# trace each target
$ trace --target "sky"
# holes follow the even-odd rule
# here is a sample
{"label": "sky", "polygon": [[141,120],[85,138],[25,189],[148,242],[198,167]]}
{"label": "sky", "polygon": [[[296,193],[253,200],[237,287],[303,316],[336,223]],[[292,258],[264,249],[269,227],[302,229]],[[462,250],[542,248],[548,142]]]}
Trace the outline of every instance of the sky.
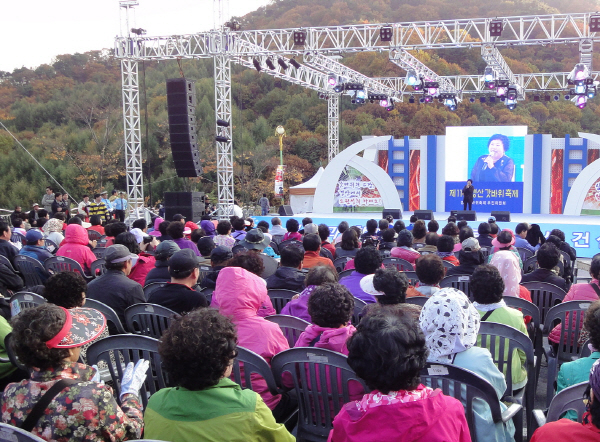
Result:
{"label": "sky", "polygon": [[[0,71],[12,71],[23,66],[33,68],[45,63],[50,64],[56,55],[104,49],[113,47],[115,37],[126,30],[124,14],[120,14],[119,0],[28,0],[14,1],[4,0],[2,6],[3,19],[0,28]],[[213,29],[213,0],[138,0],[139,4],[130,16],[130,27],[145,28],[148,36],[187,34]],[[222,3],[224,20],[232,15],[241,16],[269,3],[269,0],[214,0]]]}

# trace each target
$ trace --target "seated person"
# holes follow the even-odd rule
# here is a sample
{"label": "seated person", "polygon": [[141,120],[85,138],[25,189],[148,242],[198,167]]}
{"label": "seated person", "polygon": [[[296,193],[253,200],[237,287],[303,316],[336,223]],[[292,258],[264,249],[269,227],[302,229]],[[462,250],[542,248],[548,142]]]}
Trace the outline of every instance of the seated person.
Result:
{"label": "seated person", "polygon": [[105,231],[103,226],[102,225],[102,217],[99,215],[92,215],[90,218],[91,227],[88,228],[88,230],[92,230],[97,232],[101,235],[105,235]]}
{"label": "seated person", "polygon": [[154,282],[166,282],[172,280],[168,268],[168,259],[176,252],[180,250],[179,246],[172,241],[168,240],[166,241],[162,241],[156,248],[154,257],[155,259],[154,268],[149,271],[145,279],[144,286]]}
{"label": "seated person", "polygon": [[303,246],[305,251],[303,262],[303,268],[309,269],[313,267],[318,265],[322,265],[329,266],[335,269],[335,267],[330,259],[320,256],[321,245],[321,241],[319,235],[310,233],[305,235],[302,241]]}
{"label": "seated person", "polygon": [[546,239],[538,224],[531,224],[526,236],[526,240],[534,249],[538,250],[546,241]]}
{"label": "seated person", "polygon": [[244,239],[246,235],[246,231],[245,229],[246,225],[246,221],[242,218],[237,218],[239,219],[235,219],[232,223],[232,227],[234,230],[231,234],[231,235],[235,241],[240,241]]}
{"label": "seated person", "polygon": [[188,239],[184,237],[184,232],[185,228],[183,222],[171,222],[167,228],[167,233],[178,246],[182,249],[191,249],[196,256],[200,256],[200,252],[199,252],[195,243]]}
{"label": "seated person", "polygon": [[442,260],[450,262],[456,266],[460,264],[458,258],[454,254],[454,249],[455,243],[453,237],[449,235],[443,235],[438,238],[437,247],[437,251],[436,253]]}
{"label": "seated person", "polygon": [[480,246],[485,247],[492,247],[492,242],[493,238],[491,235],[491,228],[490,224],[486,222],[481,222],[478,227],[478,232],[479,234],[478,239]]}
{"label": "seated person", "polygon": [[106,237],[105,247],[109,247],[109,246],[114,244],[114,240],[120,233],[127,232],[128,230],[127,226],[124,222],[120,222],[116,220],[109,220],[109,221],[104,228]]}
{"label": "seated person", "polygon": [[511,250],[499,250],[493,254],[490,263],[492,265],[498,269],[504,281],[505,288],[503,296],[507,296],[518,297],[526,300],[532,303],[530,292],[525,287],[520,285],[520,283],[522,276],[517,257]]}
{"label": "seated person", "polygon": [[381,242],[379,244],[379,248],[380,252],[383,251],[391,251],[396,245],[395,237],[396,233],[393,228],[389,228],[384,230],[380,231],[381,238]]}
{"label": "seated person", "polygon": [[215,225],[212,221],[210,215],[203,215],[201,218],[200,228],[204,230],[205,234],[209,237],[213,239],[216,234],[216,229]]}
{"label": "seated person", "polygon": [[[42,230],[46,235],[46,239],[48,239],[55,243],[58,247],[64,239],[63,233],[64,221],[58,218],[52,218],[45,223]],[[57,215],[61,215],[63,216],[65,215],[59,212]]]}
{"label": "seated person", "polygon": [[286,226],[287,231],[284,235],[282,241],[293,240],[302,241],[302,235],[298,232],[299,228],[299,224],[297,220],[293,218],[287,219]]}
{"label": "seated person", "polygon": [[47,391],[59,381],[66,384],[54,397],[30,430],[33,434],[46,440],[100,440],[120,441],[140,438],[143,430],[142,407],[139,400],[139,390],[146,376],[148,362],[142,360],[134,367],[132,362],[126,369],[122,380],[119,406],[110,387],[99,382],[99,376],[94,368],[77,362],[81,347],[97,338],[106,326],[106,320],[101,313],[93,309],[81,308],[67,309],[51,304],[44,304],[23,311],[12,320],[14,349],[19,361],[32,370],[30,379],[7,385],[2,397],[2,422],[21,428],[26,418]]}
{"label": "seated person", "polygon": [[271,227],[270,231],[271,235],[275,237],[275,236],[280,238],[276,238],[277,242],[281,242],[282,237],[285,235],[286,231],[281,225],[281,219],[278,217],[273,217],[271,220],[272,229]]}
{"label": "seated person", "polygon": [[410,216],[409,221],[409,226],[406,227],[406,230],[412,231],[415,222],[418,221],[418,216],[414,214]]}
{"label": "seated person", "polygon": [[459,236],[460,230],[459,226],[457,226],[455,222],[451,222],[449,221],[447,225],[443,227],[442,231],[442,235],[447,235],[452,237],[454,241],[455,246],[452,251],[456,251],[460,250],[460,243]]}
{"label": "seated person", "polygon": [[231,235],[232,226],[229,220],[221,220],[217,225],[216,232],[217,230],[218,235],[214,237],[214,242],[216,246],[223,246],[227,247],[231,249],[235,244],[235,239]]}
{"label": "seated person", "polygon": [[418,244],[420,245],[425,244],[425,238],[427,234],[427,229],[424,220],[417,220],[414,224],[411,232],[413,236],[413,244]]}
{"label": "seated person", "polygon": [[574,422],[568,419],[562,419],[552,422],[546,424],[536,430],[531,438],[531,442],[551,442],[558,441],[581,442],[600,442],[600,365],[597,360],[589,373],[589,386],[585,393],[584,397],[588,402],[588,411],[584,414],[583,423]]}
{"label": "seated person", "polygon": [[[480,316],[482,321],[494,322],[507,325],[520,331],[526,335],[528,334],[523,315],[519,310],[506,306],[503,299],[504,286],[504,282],[497,268],[488,264],[477,267],[471,277],[469,286],[474,298],[473,304]],[[512,389],[516,390],[525,386],[527,382],[526,359],[525,353],[519,349],[515,349],[512,358]],[[507,352],[504,356],[504,360],[508,360]],[[481,345],[481,339],[478,339],[478,345]],[[503,372],[506,377],[506,365]]]}
{"label": "seated person", "polygon": [[401,220],[397,220],[394,224],[394,226],[393,227],[396,233],[396,235],[401,231],[406,229],[404,222]]}
{"label": "seated person", "polygon": [[[588,380],[591,367],[593,366],[600,357],[600,301],[596,301],[590,305],[585,314],[584,327],[589,334],[590,343],[592,352],[590,356],[580,358],[574,361],[561,364],[557,380],[557,393],[568,387]],[[576,421],[577,419],[577,413],[573,410],[568,410],[564,417]]]}
{"label": "seated person", "polygon": [[329,227],[325,224],[322,223],[318,225],[318,233],[321,240],[321,244],[322,248],[330,252],[332,257],[335,257],[336,249],[333,244],[329,242],[330,231]]}
{"label": "seated person", "polygon": [[193,288],[197,283],[199,275],[198,262],[198,257],[189,249],[184,249],[176,252],[168,259],[168,267],[171,278],[170,282],[159,288],[151,292],[148,298],[149,303],[157,304],[170,309],[180,314],[184,312],[189,312],[199,307],[207,307],[208,303],[205,297]]}
{"label": "seated person", "polygon": [[485,259],[481,251],[481,248],[477,239],[473,237],[470,237],[463,240],[459,254],[459,265],[452,268],[447,268],[446,276],[459,275],[471,275],[478,266],[485,263]]}
{"label": "seated person", "polygon": [[334,244],[337,248],[340,241],[341,243],[343,233],[349,229],[350,227],[347,221],[343,221],[341,222],[340,222],[337,228],[337,232],[338,232],[335,238],[334,239]]}
{"label": "seated person", "polygon": [[558,248],[554,244],[547,242],[540,247],[536,255],[539,268],[522,276],[521,282],[532,282],[534,281],[545,282],[556,285],[567,292],[567,288],[565,280],[552,270],[559,265],[558,264],[561,259],[561,254]]}
{"label": "seated person", "polygon": [[[140,285],[144,285],[147,274],[153,269],[155,268],[156,257],[145,252],[146,248],[153,244],[152,242],[147,242],[142,238],[141,243],[133,233],[125,232],[120,234],[115,238],[114,243],[124,245],[133,254],[137,255],[137,258],[133,264],[132,270],[128,276],[128,278],[139,283]],[[152,241],[156,241],[157,246],[159,242],[155,239]]]}
{"label": "seated person", "polygon": [[374,303],[375,299],[372,295],[365,292],[360,285],[360,281],[367,275],[375,273],[376,270],[381,267],[383,261],[377,249],[373,247],[362,247],[357,253],[354,261],[355,269],[351,274],[341,279],[339,284],[346,286],[355,297],[367,303]]}
{"label": "seated person", "polygon": [[413,237],[412,233],[408,230],[403,230],[398,234],[397,241],[397,247],[393,248],[391,252],[391,257],[400,258],[414,264],[421,255],[413,247]]}
{"label": "seated person", "polygon": [[446,275],[446,268],[443,263],[442,258],[435,254],[422,255],[416,262],[415,269],[419,281],[415,287],[407,293],[407,297],[416,296],[430,296],[437,292],[441,288],[439,284]]}
{"label": "seated person", "polygon": [[378,223],[378,229],[377,235],[378,239],[381,239],[381,233],[389,228],[390,228],[390,222],[386,219],[380,219]]}
{"label": "seated person", "polygon": [[227,262],[233,258],[233,255],[231,249],[225,246],[217,246],[212,250],[210,255],[212,271],[206,274],[200,283],[201,288],[209,288],[214,289],[216,285],[216,281],[220,270],[224,268],[227,264]]}
{"label": "seated person", "polygon": [[386,315],[382,314],[364,317],[358,326],[357,330],[348,342],[348,364],[372,391],[359,400],[345,404],[333,421],[333,428],[329,436],[329,442],[398,441],[404,440],[419,441],[446,441],[467,442],[471,439],[463,407],[459,401],[443,394],[439,389],[434,390],[421,384],[419,374],[426,363],[427,349],[423,335],[417,324],[407,312],[397,315]]}
{"label": "seated person", "polygon": [[520,268],[523,268],[523,264],[517,249],[514,246],[515,241],[515,237],[513,233],[510,229],[505,229],[498,233],[497,237],[492,240],[493,249],[488,258],[488,263],[491,263],[494,254],[500,251],[509,251],[514,254],[520,264]]}
{"label": "seated person", "polygon": [[304,281],[306,277],[306,273],[302,271],[304,255],[303,251],[298,247],[285,247],[280,252],[280,264],[275,273],[266,279],[267,289],[285,289],[300,292],[304,289]]}
{"label": "seated person", "polygon": [[[75,260],[81,265],[86,275],[91,275],[91,264],[97,259],[96,257],[88,245],[90,242],[87,232],[81,225],[75,224],[69,224],[65,230],[65,240],[56,252],[56,256],[64,256]],[[95,241],[91,241],[93,242],[95,247]]]}
{"label": "seated person", "polygon": [[340,246],[335,248],[335,258],[346,257],[354,257],[359,249],[359,245],[358,236],[353,229],[348,229],[343,233],[341,237]]}
{"label": "seated person", "polygon": [[377,301],[375,304],[369,304],[363,309],[362,316],[384,313],[396,314],[397,310],[406,310],[412,314],[417,321],[421,310],[421,306],[405,303],[409,283],[403,272],[399,272],[395,267],[390,267],[383,269],[377,269],[373,275],[368,275],[361,280],[361,287],[364,291],[373,295]]}
{"label": "seated person", "polygon": [[523,248],[530,251],[535,254],[537,249],[532,246],[526,239],[528,232],[530,228],[528,223],[518,223],[515,229],[515,247],[519,248]]}
{"label": "seated person", "polygon": [[36,229],[30,229],[27,233],[25,237],[26,241],[26,245],[21,248],[18,255],[23,255],[28,256],[37,260],[42,263],[47,259],[53,256],[50,252],[46,249],[44,239],[42,232]]}
{"label": "seated person", "polygon": [[439,229],[439,223],[435,220],[430,220],[427,225],[428,231],[430,233],[437,233]]}
{"label": "seated person", "polygon": [[[277,424],[271,412],[259,395],[250,389],[243,389],[230,379],[234,359],[236,355],[237,336],[234,325],[231,320],[211,309],[199,309],[174,320],[162,337],[159,347],[159,353],[165,370],[177,387],[161,389],[150,398],[144,417],[144,437],[179,442],[193,442],[203,440],[225,440],[233,442],[245,442],[251,440],[295,441],[282,424]],[[183,347],[189,351],[180,351]]]}
{"label": "seated person", "polygon": [[432,253],[436,253],[438,251],[437,247],[437,243],[439,238],[439,234],[432,232],[426,234],[425,241],[425,246],[420,248],[419,251],[420,254]]}
{"label": "seated person", "polygon": [[212,250],[216,247],[214,242],[213,237],[209,236],[205,236],[198,239],[197,243],[197,247],[201,255],[199,260],[199,264],[203,265],[210,266],[210,258]]}
{"label": "seated person", "polygon": [[328,266],[317,266],[310,269],[306,275],[304,283],[306,287],[299,295],[295,295],[290,302],[285,305],[281,311],[281,314],[294,316],[312,323],[312,319],[308,311],[308,301],[312,293],[317,287],[327,283],[336,283],[338,280],[338,273]]}
{"label": "seated person", "polygon": [[12,220],[13,231],[14,233],[18,233],[24,236],[25,236],[27,231],[24,227],[24,223],[22,219],[19,217],[17,217]]}
{"label": "seated person", "polygon": [[360,236],[360,240],[363,241],[368,238],[378,239],[377,238],[377,233],[378,223],[375,219],[371,219],[366,222],[366,232],[362,233]]}

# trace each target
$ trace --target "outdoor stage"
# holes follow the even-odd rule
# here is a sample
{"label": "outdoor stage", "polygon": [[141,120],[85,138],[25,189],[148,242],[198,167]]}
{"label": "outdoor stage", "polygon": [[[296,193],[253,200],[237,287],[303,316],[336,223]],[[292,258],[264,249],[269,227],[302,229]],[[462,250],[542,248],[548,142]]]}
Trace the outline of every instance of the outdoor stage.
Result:
{"label": "outdoor stage", "polygon": [[[513,232],[518,223],[525,222],[532,224],[539,224],[546,237],[552,229],[558,228],[563,231],[567,242],[576,249],[578,257],[585,257],[590,258],[600,252],[600,218],[595,216],[577,216],[511,213],[511,222],[497,222],[500,228],[510,228]],[[305,213],[298,214],[291,217],[285,217],[273,214],[266,216],[258,216],[254,217],[257,221],[264,220],[269,221],[274,216],[280,216],[283,228],[288,218],[294,218],[300,221],[305,217],[309,217],[317,224],[324,223],[329,226],[333,238],[337,235],[337,226],[343,220],[348,221],[350,225],[360,226],[363,230],[368,219],[381,219],[382,212],[363,212],[359,213],[335,213],[331,214]],[[477,221],[467,221],[477,235],[477,228],[480,223],[488,220],[490,212],[477,212]],[[439,234],[451,213],[448,212],[435,212],[434,217],[440,225]],[[414,212],[403,212],[403,221],[408,226],[410,217]]]}

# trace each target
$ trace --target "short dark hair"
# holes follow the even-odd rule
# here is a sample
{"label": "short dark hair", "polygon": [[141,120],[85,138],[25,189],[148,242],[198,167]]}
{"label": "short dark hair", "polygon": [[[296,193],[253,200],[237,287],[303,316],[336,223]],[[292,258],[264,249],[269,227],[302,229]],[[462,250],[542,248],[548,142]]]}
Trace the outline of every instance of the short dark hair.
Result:
{"label": "short dark hair", "polygon": [[478,227],[478,231],[479,235],[489,235],[491,232],[491,228],[490,224],[486,222],[481,222]]}
{"label": "short dark hair", "polygon": [[40,229],[45,225],[48,220],[48,219],[44,217],[40,217],[37,221],[37,228]]}
{"label": "short dark hair", "polygon": [[594,348],[600,348],[600,301],[594,301],[587,310],[585,314],[584,325],[585,329],[589,332],[589,337]]}
{"label": "short dark hair", "polygon": [[242,218],[238,218],[232,222],[232,226],[234,230],[239,231],[244,230],[245,228],[245,220]]}
{"label": "short dark hair", "polygon": [[413,235],[411,231],[405,229],[405,230],[402,231],[398,233],[397,241],[397,245],[399,246],[412,247],[413,243]]}
{"label": "short dark hair", "polygon": [[147,226],[146,220],[142,218],[138,219],[137,219],[133,222],[131,227],[134,228],[140,228],[138,229],[143,230],[148,227]]}
{"label": "short dark hair", "polygon": [[319,236],[315,234],[306,234],[303,239],[302,243],[305,250],[306,251],[312,251],[314,252],[319,250],[321,246],[321,241]]}
{"label": "short dark hair", "polygon": [[266,232],[264,233],[268,233],[269,227],[269,223],[267,221],[263,220],[262,220],[257,223],[257,228],[260,227],[264,227],[266,228]]}
{"label": "short dark hair", "polygon": [[439,236],[437,233],[433,232],[429,232],[426,236],[425,239],[425,244],[428,245],[435,246],[437,247]]}
{"label": "short dark hair", "polygon": [[322,242],[327,241],[330,235],[330,231],[329,227],[326,224],[322,223],[318,225],[318,233],[320,238]]}
{"label": "short dark hair", "polygon": [[[83,222],[80,217],[76,216],[72,216],[67,223],[67,225],[75,224],[82,225],[83,225]],[[113,236],[108,234],[105,228],[105,234],[108,236]]]}
{"label": "short dark hair", "polygon": [[373,278],[373,287],[378,291],[385,293],[385,295],[380,296],[376,296],[377,302],[383,305],[392,305],[404,303],[406,298],[406,292],[409,284],[408,280],[403,272],[399,272],[395,267],[388,267],[390,268],[380,269],[382,268],[376,270]]}
{"label": "short dark hair", "polygon": [[318,265],[311,268],[308,273],[305,279],[305,286],[315,285],[318,286],[327,283],[334,283],[338,281],[338,276],[337,272],[333,270],[330,266]]}
{"label": "short dark hair", "polygon": [[599,279],[600,277],[600,257],[597,257],[592,260],[590,267],[589,274],[595,279]]}
{"label": "short dark hair", "polygon": [[425,237],[427,233],[427,228],[426,230],[425,222],[422,220],[417,220],[414,224],[412,231],[413,238],[415,238],[420,239]]}
{"label": "short dark hair", "polygon": [[515,233],[518,234],[525,232],[529,230],[529,225],[526,223],[518,223],[515,229]]}
{"label": "short dark hair", "polygon": [[90,218],[90,223],[93,225],[91,226],[96,226],[101,225],[102,220],[100,215],[92,215]]}
{"label": "short dark hair", "polygon": [[410,223],[414,223],[418,220],[418,216],[414,214],[412,215],[411,215],[409,219]]}
{"label": "short dark hair", "polygon": [[442,234],[444,235],[455,236],[459,234],[459,229],[457,225],[455,223],[449,222],[442,230]]}
{"label": "short dark hair", "polygon": [[354,229],[348,229],[342,234],[342,238],[340,243],[343,250],[351,251],[359,247],[358,237]]}
{"label": "short dark hair", "polygon": [[206,233],[203,228],[193,229],[190,235],[190,240],[195,243],[196,243],[202,238],[206,236]]}
{"label": "short dark hair", "polygon": [[203,236],[195,243],[197,243],[197,247],[201,255],[206,257],[210,256],[211,252],[216,246],[213,239],[211,237]]}
{"label": "short dark hair", "polygon": [[490,227],[491,234],[497,235],[499,231],[499,226],[495,223],[489,223]]}
{"label": "short dark hair", "polygon": [[348,222],[344,221],[343,221],[339,223],[338,227],[338,231],[340,234],[344,232],[349,229],[349,225]]}
{"label": "short dark hair", "polygon": [[69,309],[83,306],[84,301],[84,295],[87,290],[87,285],[85,279],[79,273],[66,271],[56,273],[49,277],[44,284],[44,296],[48,302]]}
{"label": "short dark hair", "polygon": [[448,223],[456,223],[457,221],[457,217],[452,215],[448,217],[447,222]]}
{"label": "short dark hair", "polygon": [[539,266],[541,268],[550,270],[557,266],[560,260],[561,256],[560,250],[552,243],[546,242],[539,249],[536,255]]}
{"label": "short dark hair", "polygon": [[312,218],[308,217],[306,217],[302,219],[302,225],[303,227],[309,224],[313,223],[313,222]]}
{"label": "short dark hair", "polygon": [[397,232],[395,233],[399,233],[401,231],[406,229],[404,222],[401,220],[397,220],[394,224],[393,228]]}
{"label": "short dark hair", "polygon": [[367,246],[362,248],[358,250],[354,260],[355,269],[358,273],[365,274],[373,274],[377,269],[381,267],[383,261],[377,249],[374,247]]}
{"label": "short dark hair", "polygon": [[293,233],[298,232],[299,228],[299,224],[297,220],[293,218],[291,218],[286,221],[286,228],[288,232]]}
{"label": "short dark hair", "polygon": [[430,285],[438,284],[445,276],[445,270],[443,261],[437,254],[427,254],[419,257],[415,263],[415,271],[420,282]]}
{"label": "short dark hair", "polygon": [[432,220],[428,222],[428,231],[436,234],[439,229],[439,224],[436,220]]}
{"label": "short dark hair", "polygon": [[231,231],[232,227],[230,221],[226,220],[222,220],[218,222],[216,229],[218,234],[221,235],[226,235]]}
{"label": "short dark hair", "polygon": [[248,271],[260,277],[264,271],[264,264],[262,259],[255,253],[249,253],[244,251],[235,255],[232,259],[227,262],[227,267],[238,267],[243,268]]}
{"label": "short dark hair", "polygon": [[65,365],[65,359],[70,356],[68,349],[60,348],[48,349],[46,342],[53,338],[60,332],[66,321],[66,313],[57,305],[48,303],[26,309],[11,319],[12,337],[11,344],[18,358],[26,367],[44,370],[51,368],[57,369]]}
{"label": "short dark hair", "polygon": [[39,209],[37,213],[39,218],[44,218],[48,215],[48,211],[45,209]]}
{"label": "short dark hair", "polygon": [[481,304],[493,304],[501,301],[505,286],[503,279],[499,271],[495,266],[488,264],[484,264],[476,267],[471,277],[469,286],[475,301]]}
{"label": "short dark hair", "polygon": [[468,226],[468,222],[465,220],[460,220],[457,224],[457,226],[459,230],[467,226]]}
{"label": "short dark hair", "polygon": [[119,244],[123,245],[128,248],[131,253],[139,255],[141,251],[135,235],[129,232],[124,232],[117,235],[114,240],[114,244]]}
{"label": "short dark hair", "polygon": [[113,237],[115,237],[124,232],[127,232],[127,225],[123,222],[118,221],[116,222],[111,222],[106,224],[105,228],[105,232],[106,236]]}
{"label": "short dark hair", "polygon": [[471,227],[470,226],[466,226],[462,228],[461,229],[459,233],[459,241],[462,243],[465,239],[474,237],[474,233]]}
{"label": "short dark hair", "polygon": [[559,229],[553,229],[550,233],[550,235],[553,235],[558,237],[561,241],[565,242],[565,235],[563,231]]}
{"label": "short dark hair", "polygon": [[183,223],[179,222],[171,222],[167,228],[167,234],[174,239],[178,239],[183,238],[184,234],[184,231],[185,227]]}
{"label": "short dark hair", "polygon": [[304,258],[304,253],[300,248],[296,247],[284,247],[280,252],[280,265],[285,267],[289,267],[298,268],[301,264]]}
{"label": "short dark hair", "polygon": [[366,223],[366,227],[367,233],[372,234],[372,235],[375,234],[378,226],[378,222],[374,219],[369,219]]}
{"label": "short dark hair", "polygon": [[326,283],[314,289],[308,300],[308,312],[314,324],[320,327],[337,328],[348,323],[352,315],[354,308],[354,297],[346,287],[336,283]]}
{"label": "short dark hair", "polygon": [[64,221],[66,220],[66,214],[63,212],[57,212],[51,217],[57,219]]}
{"label": "short dark hair", "polygon": [[389,228],[389,221],[386,219],[380,219],[378,223],[379,230],[383,231]]}
{"label": "short dark hair", "polygon": [[55,199],[56,198],[63,195],[62,192],[55,192],[54,197],[55,195]]}
{"label": "short dark hair", "polygon": [[237,336],[234,325],[231,320],[220,314],[217,310],[200,308],[173,319],[169,327],[163,334],[160,340],[158,348],[163,367],[170,375],[175,384],[192,391],[204,390],[218,383],[236,355]]}
{"label": "short dark hair", "polygon": [[396,233],[394,229],[392,228],[389,228],[382,230],[381,235],[383,241],[386,242],[394,242],[395,237]]}
{"label": "short dark hair", "polygon": [[14,218],[12,222],[13,227],[18,228],[22,226],[23,224],[23,220],[20,218]]}
{"label": "short dark hair", "polygon": [[420,371],[425,365],[428,355],[428,351],[423,333],[417,321],[408,313],[401,310],[395,314],[377,314],[364,317],[358,325],[357,330],[347,342],[348,353],[348,363],[360,378],[364,379],[369,388],[380,390],[384,395],[392,391],[406,390],[410,391],[416,389],[420,383]]}

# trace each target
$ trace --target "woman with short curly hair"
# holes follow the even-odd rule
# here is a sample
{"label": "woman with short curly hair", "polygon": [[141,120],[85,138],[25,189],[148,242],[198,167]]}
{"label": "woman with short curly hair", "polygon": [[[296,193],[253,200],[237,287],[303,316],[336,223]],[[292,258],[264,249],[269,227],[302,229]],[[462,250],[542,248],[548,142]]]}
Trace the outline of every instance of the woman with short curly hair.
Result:
{"label": "woman with short curly hair", "polygon": [[329,440],[333,442],[376,440],[387,441],[409,439],[413,441],[434,441],[449,440],[462,442],[471,440],[462,404],[455,399],[442,394],[440,390],[434,390],[421,384],[419,375],[426,362],[428,352],[423,334],[409,313],[394,315],[379,314],[363,318],[354,334],[348,341],[348,364],[373,391],[363,396],[361,400],[347,403],[335,418]]}
{"label": "woman with short curly hair", "polygon": [[236,356],[237,337],[234,324],[230,320],[213,309],[197,309],[174,320],[161,338],[159,349],[163,367],[169,374],[176,387],[161,389],[150,398],[144,417],[146,438],[183,442],[207,440],[248,441],[268,440],[289,441],[294,440],[282,424],[276,423],[271,412],[259,395],[250,389],[243,389],[230,379],[233,361]]}

